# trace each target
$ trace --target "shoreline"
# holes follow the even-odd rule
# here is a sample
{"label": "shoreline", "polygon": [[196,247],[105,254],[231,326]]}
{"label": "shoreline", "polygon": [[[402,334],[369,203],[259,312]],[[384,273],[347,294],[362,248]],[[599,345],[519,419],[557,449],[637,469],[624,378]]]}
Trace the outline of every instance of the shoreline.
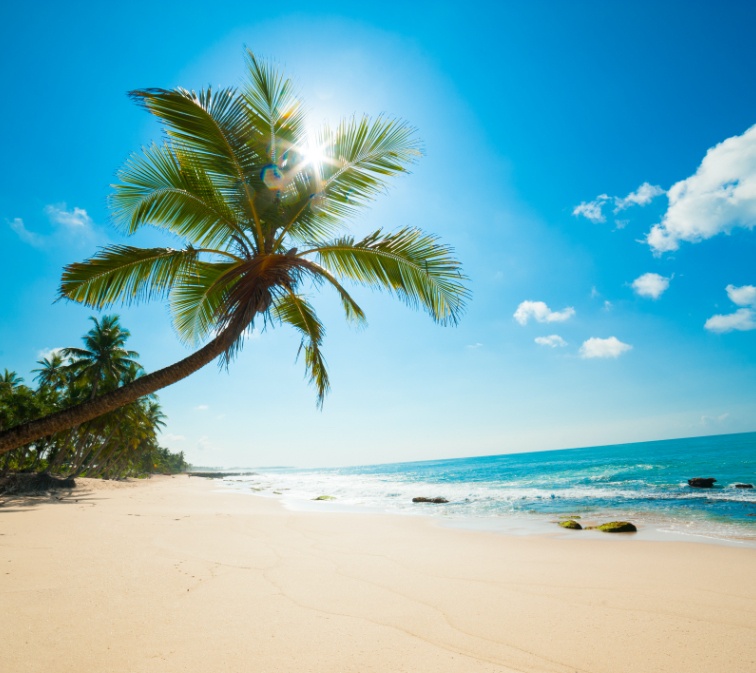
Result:
{"label": "shoreline", "polygon": [[400,517],[384,514],[289,511],[271,498],[219,490],[210,480],[176,476],[133,482],[90,483],[60,500],[0,506],[0,592],[10,618],[0,636],[0,646],[13,672],[105,670],[113,673],[234,672],[440,672],[614,673],[745,670],[756,660],[756,550],[719,545],[584,538],[580,544],[567,544],[563,538],[496,534],[437,525],[432,516]]}
{"label": "shoreline", "polygon": [[[232,493],[272,500],[290,511],[303,513],[320,512],[408,517],[420,517],[429,520],[442,527],[508,535],[531,535],[570,539],[576,538],[600,540],[608,538],[626,538],[656,542],[683,542],[752,548],[756,550],[756,536],[740,537],[735,533],[731,534],[710,532],[701,520],[690,520],[691,529],[685,530],[672,530],[670,526],[681,525],[678,520],[657,515],[655,519],[635,515],[624,518],[614,513],[599,515],[593,513],[582,515],[581,522],[594,525],[610,520],[630,520],[638,526],[638,532],[629,534],[611,534],[590,530],[571,531],[559,528],[557,523],[563,515],[526,514],[521,512],[517,513],[479,516],[437,513],[432,510],[435,505],[421,504],[414,510],[382,508],[378,506],[297,498],[278,493],[268,493],[242,488],[232,482],[219,479],[215,485],[219,493]],[[756,520],[752,528],[756,531]]]}

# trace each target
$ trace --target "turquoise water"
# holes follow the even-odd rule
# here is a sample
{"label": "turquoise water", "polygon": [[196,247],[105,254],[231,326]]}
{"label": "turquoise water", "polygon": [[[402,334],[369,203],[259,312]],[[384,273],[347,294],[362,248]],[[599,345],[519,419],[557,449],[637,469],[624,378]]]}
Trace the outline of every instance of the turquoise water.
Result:
{"label": "turquoise water", "polygon": [[[756,540],[756,489],[736,489],[734,483],[756,483],[756,433],[738,434],[564,450],[420,462],[338,468],[258,470],[258,474],[234,481],[234,487],[283,498],[291,504],[308,501],[321,494],[334,495],[338,504],[381,511],[431,514],[448,518],[492,520],[522,519],[545,522],[567,514],[579,514],[583,520],[632,520],[645,529],[717,537]],[[691,477],[713,477],[718,480],[713,489],[692,489],[686,482]],[[418,506],[410,501],[414,496],[442,496],[451,501],[447,504]]]}

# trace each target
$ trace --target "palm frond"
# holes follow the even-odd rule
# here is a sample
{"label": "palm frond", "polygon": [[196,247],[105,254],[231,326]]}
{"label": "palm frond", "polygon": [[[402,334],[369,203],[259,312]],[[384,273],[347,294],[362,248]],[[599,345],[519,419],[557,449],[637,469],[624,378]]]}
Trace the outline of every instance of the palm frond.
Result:
{"label": "palm frond", "polygon": [[64,268],[60,289],[60,297],[70,299],[95,308],[103,308],[119,302],[129,304],[158,297],[165,297],[173,286],[197,264],[198,251],[192,248],[177,250],[169,248],[140,248],[122,245],[113,245],[102,249],[93,257],[83,262],[70,264]]}
{"label": "palm frond", "polygon": [[344,222],[334,206],[322,192],[322,181],[315,178],[311,170],[297,172],[296,176],[288,183],[286,192],[282,194],[280,214],[275,224],[278,242],[282,242],[288,236],[293,243],[301,243],[326,240],[330,237],[336,236],[344,227]]}
{"label": "palm frond", "polygon": [[114,222],[131,234],[144,225],[161,227],[202,247],[218,247],[235,236],[252,244],[239,224],[239,213],[233,210],[221,191],[204,172],[191,161],[189,154],[168,145],[154,145],[143,149],[142,155],[132,155],[118,173],[121,183],[115,185],[109,201]]}
{"label": "palm frond", "polygon": [[301,100],[294,93],[292,81],[284,76],[270,63],[257,58],[252,51],[247,50],[246,59],[249,79],[242,89],[241,94],[249,112],[248,117],[249,123],[254,124],[265,145],[266,153],[271,163],[280,166],[286,162],[286,154],[303,138],[304,128],[305,110]]}
{"label": "palm frond", "polygon": [[453,248],[438,243],[438,238],[415,228],[404,228],[392,234],[384,234],[380,229],[357,243],[352,237],[343,237],[300,253],[303,257],[314,253],[322,266],[339,276],[391,292],[411,307],[422,306],[437,322],[456,324],[470,295],[465,285],[466,278],[461,272],[461,264],[453,257]]}
{"label": "palm frond", "polygon": [[325,158],[318,168],[318,177],[307,186],[311,191],[312,207],[303,211],[302,216],[287,225],[287,233],[297,240],[321,240],[332,233],[335,227],[343,225],[343,219],[351,216],[387,187],[386,178],[396,174],[408,172],[408,168],[421,154],[421,146],[414,128],[400,120],[384,117],[373,120],[365,116],[344,121],[334,130],[324,127],[315,140]]}
{"label": "palm frond", "polygon": [[180,284],[175,287],[171,293],[171,310],[176,331],[185,344],[195,345],[207,338],[217,328],[218,318],[228,291],[233,285],[223,281],[228,277],[227,273],[236,266],[237,262],[209,262],[199,261],[192,267],[192,272],[185,275]]}
{"label": "palm frond", "polygon": [[242,211],[248,219],[254,220],[257,247],[261,250],[263,243],[263,233],[254,203],[258,192],[267,192],[262,182],[262,169],[269,162],[262,145],[264,141],[242,98],[235,89],[221,89],[215,92],[209,88],[198,93],[179,88],[175,90],[149,89],[130,92],[130,96],[164,122],[169,137],[192,161],[195,167],[208,175],[227,200],[233,202],[235,209]]}
{"label": "palm frond", "polygon": [[361,327],[367,324],[366,316],[361,308],[342,285],[338,281],[328,270],[316,263],[309,260],[303,260],[304,264],[304,268],[310,272],[316,282],[324,281],[331,285],[338,293],[344,309],[347,320],[355,323]]}
{"label": "palm frond", "polygon": [[330,384],[325,361],[320,349],[325,333],[324,328],[311,305],[300,295],[290,292],[277,298],[272,309],[273,317],[283,323],[291,325],[300,332],[302,338],[298,354],[304,351],[306,369],[308,373],[310,383],[314,385],[317,391],[317,404],[321,409],[325,396],[330,388]]}
{"label": "palm frond", "polygon": [[407,172],[407,167],[416,161],[421,154],[421,147],[414,128],[400,120],[382,117],[372,120],[366,116],[342,121],[332,136],[326,135],[321,141],[331,160],[323,163],[324,192],[329,198],[346,199],[351,203],[363,203],[370,200],[387,186],[384,177]]}
{"label": "palm frond", "polygon": [[193,155],[206,172],[212,176],[232,180],[246,180],[263,158],[256,153],[248,135],[256,131],[248,125],[248,116],[244,103],[232,87],[213,91],[210,87],[198,93],[181,88],[173,90],[154,88],[131,91],[129,96],[165,123],[167,135]]}

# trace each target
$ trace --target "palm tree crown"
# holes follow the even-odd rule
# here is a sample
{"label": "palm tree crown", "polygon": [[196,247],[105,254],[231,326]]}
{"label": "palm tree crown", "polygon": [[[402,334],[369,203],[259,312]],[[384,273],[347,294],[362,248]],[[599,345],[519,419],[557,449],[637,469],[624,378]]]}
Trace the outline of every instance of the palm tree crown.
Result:
{"label": "palm tree crown", "polygon": [[135,360],[139,353],[123,348],[131,332],[121,327],[118,316],[106,315],[99,320],[94,317],[89,318],[95,323],[92,329],[83,337],[85,348],[66,348],[61,350],[61,355],[70,359],[67,369],[72,373],[74,381],[81,381],[88,384],[90,398],[96,397],[99,393],[117,386],[129,372],[131,367],[142,368]]}
{"label": "palm tree crown", "polygon": [[258,320],[291,325],[299,332],[309,379],[315,386],[320,405],[330,385],[321,349],[325,330],[310,301],[309,290],[325,284],[339,295],[348,320],[364,322],[364,313],[343,284],[353,282],[389,292],[411,306],[423,308],[438,323],[457,323],[468,296],[464,276],[451,248],[416,227],[407,227],[388,233],[380,229],[358,240],[345,230],[349,219],[385,188],[388,177],[405,172],[420,155],[420,144],[412,127],[390,117],[352,117],[334,128],[308,129],[303,104],[294,93],[292,82],[248,51],[246,83],[242,87],[200,91],[147,89],[130,92],[131,98],[160,120],[166,139],[132,156],[120,171],[110,203],[115,223],[130,235],[146,225],[160,228],[186,242],[178,249],[110,245],[88,260],[65,267],[60,296],[100,309],[157,298],[168,298],[177,334],[189,345],[207,344],[182,361],[98,398],[124,404],[129,387],[144,394],[181,379],[219,356],[226,364],[243,343],[244,336]]}
{"label": "palm tree crown", "polygon": [[61,390],[68,384],[68,362],[58,349],[49,355],[37,361],[39,368],[32,370],[36,375],[34,377],[41,387],[53,390]]}

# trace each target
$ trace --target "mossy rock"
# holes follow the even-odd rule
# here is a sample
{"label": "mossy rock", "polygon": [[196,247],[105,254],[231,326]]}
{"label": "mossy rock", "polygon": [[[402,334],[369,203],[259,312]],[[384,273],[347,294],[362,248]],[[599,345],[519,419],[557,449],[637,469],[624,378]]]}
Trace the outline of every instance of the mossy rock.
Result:
{"label": "mossy rock", "polygon": [[594,527],[592,528],[603,532],[614,533],[637,532],[637,528],[632,522],[615,521],[606,523]]}
{"label": "mossy rock", "polygon": [[560,520],[559,525],[564,528],[574,530],[582,530],[582,525],[573,519],[561,521]]}
{"label": "mossy rock", "polygon": [[336,500],[336,497],[329,495],[321,495],[314,498],[313,499],[313,500],[318,501],[329,501]]}
{"label": "mossy rock", "polygon": [[579,515],[559,515],[559,519],[579,520],[582,517]]}

